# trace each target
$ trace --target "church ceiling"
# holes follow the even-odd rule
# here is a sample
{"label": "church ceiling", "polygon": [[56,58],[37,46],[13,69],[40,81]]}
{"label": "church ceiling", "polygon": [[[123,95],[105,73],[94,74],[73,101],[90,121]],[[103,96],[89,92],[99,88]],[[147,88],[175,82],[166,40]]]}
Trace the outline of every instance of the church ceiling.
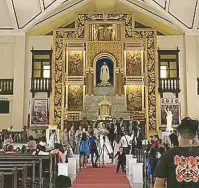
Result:
{"label": "church ceiling", "polygon": [[46,34],[52,31],[52,29],[68,25],[75,21],[76,13],[111,12],[132,12],[135,18],[135,20],[147,27],[152,27],[163,33],[170,34],[189,33],[193,33],[195,34],[199,32],[199,13],[198,0],[0,0],[0,34],[2,31],[18,32],[24,32],[37,35]]}

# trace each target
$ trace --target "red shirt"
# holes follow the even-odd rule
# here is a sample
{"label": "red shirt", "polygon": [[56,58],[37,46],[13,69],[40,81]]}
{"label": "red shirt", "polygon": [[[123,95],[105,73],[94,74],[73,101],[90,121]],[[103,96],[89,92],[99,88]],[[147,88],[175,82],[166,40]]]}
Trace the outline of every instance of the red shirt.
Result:
{"label": "red shirt", "polygon": [[160,144],[158,140],[155,140],[153,144],[153,146],[158,146],[158,148]]}

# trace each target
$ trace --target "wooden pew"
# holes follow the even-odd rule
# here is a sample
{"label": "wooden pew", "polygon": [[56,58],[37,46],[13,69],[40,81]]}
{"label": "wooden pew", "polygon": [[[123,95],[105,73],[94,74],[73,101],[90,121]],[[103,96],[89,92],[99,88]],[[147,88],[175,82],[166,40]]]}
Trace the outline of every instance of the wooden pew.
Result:
{"label": "wooden pew", "polygon": [[0,172],[0,188],[4,188],[4,173],[2,172]]}
{"label": "wooden pew", "polygon": [[[0,172],[7,173],[11,172],[16,169],[17,171],[17,179],[20,178],[18,176],[18,172],[21,171],[22,178],[22,182],[21,183],[22,187],[24,188],[28,187],[26,186],[27,184],[27,167],[25,164],[24,166],[20,168],[15,168],[17,167],[13,168],[1,168],[0,166]],[[17,185],[21,184],[20,183],[17,181]]]}
{"label": "wooden pew", "polygon": [[[53,163],[53,156],[49,155],[50,156],[42,156],[26,155],[17,154],[13,155],[9,155],[3,154],[5,155],[0,155],[0,164],[1,162],[5,163],[3,164],[8,163],[12,161],[17,161],[18,163],[22,163],[20,162],[24,161],[24,163],[28,163],[28,161],[33,161],[31,160],[38,161],[39,161],[39,177],[40,185],[42,185],[42,170],[43,172],[42,164],[43,162],[47,162],[48,163],[49,171],[49,180],[50,186],[52,183],[52,178],[54,173],[55,175],[55,173],[52,168],[53,166],[52,161]],[[54,168],[55,167],[58,165],[54,164]],[[54,161],[55,162],[56,162],[55,158]]]}
{"label": "wooden pew", "polygon": [[[30,174],[30,170],[32,171],[31,175],[30,179],[31,177],[31,184],[34,188],[35,183],[36,185],[35,176],[35,164],[39,164],[39,162],[37,161],[28,162],[26,161],[12,161],[8,162],[8,160],[6,163],[1,161],[0,164],[0,172],[2,168],[6,169],[6,168],[8,169],[13,167],[17,167],[17,171],[19,168],[21,171],[21,168],[25,168],[25,176],[23,180],[27,184],[28,180],[27,182],[28,175],[27,171],[29,170],[29,174]],[[38,181],[40,185],[42,181],[42,179],[40,179],[40,175],[39,176],[39,177]],[[38,169],[39,170],[38,173],[39,174],[40,170]],[[41,175],[42,177],[42,174]]]}
{"label": "wooden pew", "polygon": [[2,185],[0,183],[0,187],[1,186],[4,188],[5,188],[5,181],[4,180],[6,176],[11,176],[12,178],[12,188],[17,188],[17,169],[18,168],[14,167],[11,172],[3,172],[3,175],[1,175]]}

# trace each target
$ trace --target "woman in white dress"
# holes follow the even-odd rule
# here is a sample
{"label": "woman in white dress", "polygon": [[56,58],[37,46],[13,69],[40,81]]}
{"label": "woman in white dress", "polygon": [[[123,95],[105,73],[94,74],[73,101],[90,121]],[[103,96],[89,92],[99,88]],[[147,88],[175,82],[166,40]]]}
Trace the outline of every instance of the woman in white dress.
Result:
{"label": "woman in white dress", "polygon": [[74,152],[76,144],[75,139],[75,133],[74,126],[72,126],[69,132],[69,143],[73,151]]}
{"label": "woman in white dress", "polygon": [[79,126],[79,129],[76,131],[75,136],[76,147],[75,148],[75,153],[79,154],[79,146],[80,144],[81,136],[83,132],[82,126]]}
{"label": "woman in white dress", "polygon": [[109,161],[109,155],[112,154],[113,154],[113,149],[107,136],[108,132],[109,131],[105,128],[105,124],[101,122],[100,125],[99,131],[100,133],[100,158],[101,162],[103,159],[103,162],[108,163]]}
{"label": "woman in white dress", "polygon": [[49,139],[49,147],[53,149],[54,149],[54,146],[57,139],[56,138],[56,131],[54,130],[53,129]]}

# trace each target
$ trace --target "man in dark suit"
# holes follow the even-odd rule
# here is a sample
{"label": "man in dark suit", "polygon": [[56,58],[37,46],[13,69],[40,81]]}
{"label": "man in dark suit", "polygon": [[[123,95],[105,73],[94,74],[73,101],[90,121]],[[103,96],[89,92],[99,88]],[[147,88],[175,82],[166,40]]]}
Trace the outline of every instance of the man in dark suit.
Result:
{"label": "man in dark suit", "polygon": [[170,140],[172,145],[174,146],[172,147],[178,147],[179,145],[178,139],[177,132],[175,129],[172,134],[169,135]]}
{"label": "man in dark suit", "polygon": [[110,141],[112,146],[113,146],[113,141],[115,140],[116,136],[114,133],[114,124],[112,123],[110,124],[109,124],[107,128],[109,132],[108,135],[107,135]]}
{"label": "man in dark suit", "polygon": [[117,125],[117,134],[120,135],[123,133],[124,133],[125,129],[123,118],[120,118],[119,123]]}

